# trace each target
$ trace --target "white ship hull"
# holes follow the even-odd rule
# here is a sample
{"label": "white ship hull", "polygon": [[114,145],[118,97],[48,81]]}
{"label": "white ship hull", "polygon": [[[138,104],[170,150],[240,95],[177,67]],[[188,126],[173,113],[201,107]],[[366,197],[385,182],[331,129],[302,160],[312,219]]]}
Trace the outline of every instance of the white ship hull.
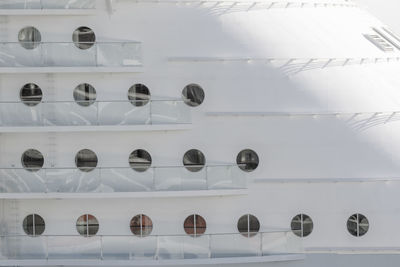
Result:
{"label": "white ship hull", "polygon": [[[43,1],[32,7],[27,1],[3,3],[0,14],[1,39],[0,70],[0,266],[147,266],[152,265],[215,266],[377,266],[397,266],[399,261],[398,204],[400,185],[399,93],[400,41],[386,26],[349,1],[279,1],[275,2],[221,1],[122,1],[59,1],[59,7]],[[182,90],[189,84],[198,84],[204,91],[204,100],[191,107],[182,98]],[[151,98],[141,106],[133,103],[128,90],[133,84],[145,84],[150,91]],[[129,163],[131,151],[146,150],[151,156],[151,165],[138,172]],[[20,87],[33,82],[40,87],[42,96],[38,102],[22,103]],[[87,48],[77,47],[88,43],[71,40],[72,32],[82,26],[89,27],[97,35]],[[74,88],[85,82],[95,88],[95,99],[77,102]],[[17,33],[28,25],[40,30],[41,41],[23,43]],[[140,223],[140,236],[135,235],[131,219],[136,215],[151,217],[151,231],[142,237],[144,221]],[[89,149],[96,154],[96,166],[88,165],[80,169],[76,154],[83,149]],[[192,149],[201,150],[204,160],[203,164],[186,166],[184,154]],[[43,157],[42,162],[32,159],[30,171],[22,156],[29,149],[38,150]],[[244,150],[252,150],[258,155],[258,162],[238,162],[238,154]],[[200,215],[204,221],[195,226],[187,226],[185,220],[192,215]],[[243,215],[247,222],[247,233],[239,223]],[[301,218],[301,228],[296,228],[296,214]],[[86,85],[85,98],[93,94]]]}

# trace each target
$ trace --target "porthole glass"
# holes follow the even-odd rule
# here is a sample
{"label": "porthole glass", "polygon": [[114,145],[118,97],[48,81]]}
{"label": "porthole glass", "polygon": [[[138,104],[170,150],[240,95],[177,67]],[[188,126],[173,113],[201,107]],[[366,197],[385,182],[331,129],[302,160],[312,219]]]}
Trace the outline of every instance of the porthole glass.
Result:
{"label": "porthole glass", "polygon": [[147,216],[143,214],[140,214],[133,217],[130,222],[130,226],[131,232],[135,235],[141,236],[142,237],[147,236],[151,234],[153,228],[153,224],[151,219]]}
{"label": "porthole glass", "polygon": [[96,155],[92,150],[86,149],[81,149],[77,154],[75,158],[75,161],[77,168],[84,172],[89,172],[96,168],[98,161],[98,159]]}
{"label": "porthole glass", "polygon": [[364,235],[368,232],[369,226],[369,222],[367,218],[364,215],[360,214],[354,214],[350,216],[347,222],[347,228],[350,234],[354,236],[359,237]]}
{"label": "porthole glass", "polygon": [[299,214],[294,217],[293,218],[291,222],[291,229],[294,234],[300,237],[305,237],[312,233],[313,227],[313,222],[311,218],[308,215],[304,214]]}
{"label": "porthole glass", "polygon": [[244,149],[246,150],[242,150],[237,156],[236,161],[239,168],[244,171],[249,172],[253,171],[258,167],[259,161],[258,155],[254,151],[249,149]]}
{"label": "porthole glass", "polygon": [[149,153],[145,150],[141,149],[137,149],[130,154],[129,159],[129,163],[130,167],[136,171],[140,172],[144,172],[145,171],[150,167],[152,163],[152,159]]}
{"label": "porthole glass", "polygon": [[23,221],[23,229],[26,234],[32,236],[37,236],[43,234],[43,233],[45,229],[45,223],[43,218],[39,215],[35,214],[31,214],[31,215],[26,216],[24,220]]}
{"label": "porthole glass", "polygon": [[39,170],[43,167],[44,163],[44,158],[41,152],[35,149],[28,149],[22,154],[21,161],[23,167],[27,170],[33,172],[35,172]]}
{"label": "porthole glass", "polygon": [[253,215],[249,214],[247,214],[242,216],[241,216],[238,221],[237,226],[238,230],[243,236],[247,237],[251,237],[255,236],[258,232],[260,228],[260,224],[258,219]]}
{"label": "porthole glass", "polygon": [[26,49],[30,50],[35,48],[38,47],[41,41],[41,35],[39,31],[34,27],[30,26],[24,28],[20,30],[18,34],[18,38],[20,45]]}
{"label": "porthole glass", "polygon": [[186,86],[185,86],[182,92],[182,97],[184,102],[188,105],[192,107],[194,107],[198,106],[203,103],[205,96],[204,90],[198,85],[196,84],[190,84]]}
{"label": "porthole glass", "polygon": [[81,106],[85,106],[86,107],[91,105],[95,102],[96,98],[96,92],[95,88],[91,85],[87,83],[81,83],[83,84],[79,84],[74,90],[73,95],[75,102]]}
{"label": "porthole glass", "polygon": [[78,28],[73,32],[72,38],[74,43],[76,47],[83,50],[91,48],[94,44],[96,40],[96,37],[94,31],[88,27],[83,26]]}
{"label": "porthole glass", "polygon": [[205,165],[206,160],[204,154],[200,151],[196,149],[191,149],[185,153],[183,159],[183,163],[187,170],[191,171],[192,172],[197,172],[201,170],[202,170]]}
{"label": "porthole glass", "polygon": [[128,98],[132,104],[132,105],[137,106],[143,106],[147,104],[150,100],[150,92],[147,86],[146,86],[142,84],[136,84],[132,86],[131,86],[128,91]]}
{"label": "porthole glass", "polygon": [[28,106],[35,106],[41,102],[43,94],[41,88],[37,85],[33,83],[28,83],[23,86],[20,90],[20,98],[23,103]]}
{"label": "porthole glass", "polygon": [[99,223],[96,217],[90,214],[84,214],[77,219],[76,224],[76,228],[79,234],[87,237],[96,235],[99,229]]}
{"label": "porthole glass", "polygon": [[206,230],[206,223],[205,219],[201,216],[196,214],[194,214],[187,217],[184,222],[184,229],[186,233],[187,234],[195,237],[204,234]]}

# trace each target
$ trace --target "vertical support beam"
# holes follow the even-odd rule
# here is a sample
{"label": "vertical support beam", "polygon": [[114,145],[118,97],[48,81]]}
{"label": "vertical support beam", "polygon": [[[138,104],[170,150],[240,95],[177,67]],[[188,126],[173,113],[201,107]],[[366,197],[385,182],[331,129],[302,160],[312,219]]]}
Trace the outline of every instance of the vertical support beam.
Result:
{"label": "vertical support beam", "polygon": [[110,15],[114,13],[116,9],[117,0],[106,0],[106,4],[108,11]]}

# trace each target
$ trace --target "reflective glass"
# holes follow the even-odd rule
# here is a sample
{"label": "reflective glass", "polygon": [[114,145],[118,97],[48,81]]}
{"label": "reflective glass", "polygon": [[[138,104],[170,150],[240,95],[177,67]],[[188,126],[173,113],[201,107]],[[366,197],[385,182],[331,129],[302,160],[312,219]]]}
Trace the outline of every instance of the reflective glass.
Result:
{"label": "reflective glass", "polygon": [[186,104],[192,107],[195,107],[200,105],[204,101],[205,95],[204,91],[199,85],[195,84],[190,84],[186,86],[185,86],[182,92],[182,98]]}
{"label": "reflective glass", "polygon": [[96,92],[95,88],[91,85],[87,83],[83,83],[81,84],[80,84],[74,89],[73,96],[75,100],[80,106],[84,106],[86,107],[91,105],[95,102],[96,98]]}
{"label": "reflective glass", "polygon": [[77,167],[82,171],[87,172],[89,172],[96,168],[98,161],[96,154],[92,151],[88,149],[81,149],[77,154],[75,158],[75,162]]}
{"label": "reflective glass", "polygon": [[35,106],[41,102],[43,94],[41,88],[37,85],[33,83],[28,83],[23,86],[20,91],[20,98],[23,103],[28,106]]}
{"label": "reflective glass", "polygon": [[151,96],[150,97],[150,92],[147,86],[146,86],[142,84],[135,84],[129,88],[128,94],[128,98],[134,106],[143,106],[147,104],[150,100]]}
{"label": "reflective glass", "polygon": [[27,149],[23,154],[21,158],[21,162],[23,166],[26,170],[34,172],[39,170],[43,167],[44,163],[44,158],[41,152],[35,149]]}
{"label": "reflective glass", "polygon": [[142,172],[146,171],[151,165],[152,161],[152,159],[149,153],[145,150],[141,149],[137,149],[130,154],[129,159],[129,164],[131,168],[135,170],[135,171]]}
{"label": "reflective glass", "polygon": [[248,149],[245,149],[238,153],[236,161],[240,169],[241,169],[244,171],[249,172],[253,171],[257,168],[259,163],[259,159],[257,153],[252,150]]}
{"label": "reflective glass", "polygon": [[33,214],[26,216],[23,222],[23,228],[26,234],[32,236],[42,235],[45,229],[45,224],[44,219],[40,216],[36,214]]}
{"label": "reflective glass", "polygon": [[188,170],[192,172],[197,172],[203,169],[204,165],[205,165],[206,161],[204,154],[200,151],[196,149],[191,149],[184,154],[183,160],[183,164],[186,168]]}
{"label": "reflective glass", "polygon": [[73,32],[72,38],[75,45],[80,49],[85,50],[91,48],[94,44],[96,40],[96,38],[95,34],[91,28],[83,26],[78,28]]}
{"label": "reflective glass", "polygon": [[147,216],[143,214],[142,214],[134,216],[131,220],[130,225],[131,232],[135,235],[142,236],[148,236],[152,232],[153,226],[152,220]]}
{"label": "reflective glass", "polygon": [[41,41],[41,35],[39,31],[34,27],[30,26],[24,28],[19,31],[18,35],[18,39],[22,47],[26,49],[31,50],[39,46],[39,45]]}
{"label": "reflective glass", "polygon": [[250,214],[246,214],[239,218],[237,225],[238,230],[243,236],[248,237],[252,237],[256,235],[260,228],[260,224],[258,220],[255,216]]}
{"label": "reflective glass", "polygon": [[99,224],[97,219],[95,216],[88,214],[87,214],[80,216],[77,220],[76,224],[76,228],[79,234],[85,236],[91,236],[96,235],[99,229]]}

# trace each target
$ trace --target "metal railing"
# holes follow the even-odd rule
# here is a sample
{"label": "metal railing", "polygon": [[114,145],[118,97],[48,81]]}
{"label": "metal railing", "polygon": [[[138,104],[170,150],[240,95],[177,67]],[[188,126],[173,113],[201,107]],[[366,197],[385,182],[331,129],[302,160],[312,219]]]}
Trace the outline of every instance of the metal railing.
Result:
{"label": "metal railing", "polygon": [[228,189],[243,189],[247,187],[247,182],[246,173],[240,169],[237,165],[208,165],[203,167],[200,171],[193,172],[182,166],[176,166],[151,167],[144,171],[137,171],[129,167],[105,167],[89,168],[86,170],[75,168],[43,168],[39,169],[5,168],[0,168],[0,193],[101,193],[124,192],[180,191],[195,190]]}
{"label": "metal railing", "polygon": [[96,0],[39,0],[0,0],[0,9],[94,9],[96,6]]}
{"label": "metal railing", "polygon": [[142,237],[131,235],[98,235],[90,237],[61,235],[44,235],[32,237],[24,235],[0,236],[1,248],[0,262],[4,260],[66,260],[70,259],[81,260],[97,260],[101,261],[114,260],[159,260],[182,259],[205,259],[239,257],[253,257],[288,254],[302,253],[301,239],[295,236],[289,231],[273,231],[269,232],[260,232],[251,237],[239,233],[217,234],[205,234],[194,237],[189,235],[153,235]]}
{"label": "metal railing", "polygon": [[190,107],[185,104],[183,100],[163,100],[131,101],[127,100],[117,101],[31,101],[21,102],[0,102],[0,127],[39,126],[83,126],[106,125],[139,125],[162,124],[191,124],[191,116]]}
{"label": "metal railing", "polygon": [[[141,42],[128,41],[130,42],[101,42],[87,43],[81,42],[77,43],[71,42],[0,42],[0,67],[133,67],[142,65],[141,54]],[[77,46],[80,44],[89,46],[91,48],[81,49]]]}

